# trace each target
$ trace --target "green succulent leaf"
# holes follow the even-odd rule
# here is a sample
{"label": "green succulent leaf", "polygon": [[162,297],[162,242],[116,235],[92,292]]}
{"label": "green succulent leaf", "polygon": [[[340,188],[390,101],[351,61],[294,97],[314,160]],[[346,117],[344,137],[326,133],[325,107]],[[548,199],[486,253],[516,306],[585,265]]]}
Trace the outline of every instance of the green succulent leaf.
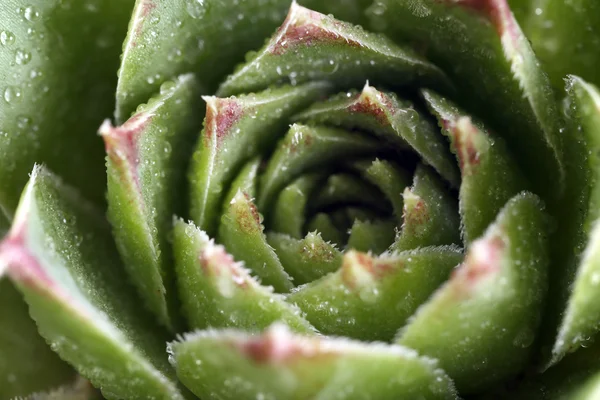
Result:
{"label": "green succulent leaf", "polygon": [[311,282],[339,269],[342,263],[342,253],[332,244],[324,240],[321,235],[320,231],[309,232],[302,240],[291,237],[285,234],[270,232],[267,235],[268,242],[274,248],[286,270],[294,280],[294,283],[298,286],[306,283]]}
{"label": "green succulent leaf", "polygon": [[191,210],[192,218],[199,227],[211,235],[215,234],[218,221],[219,208],[226,190],[242,166],[250,159],[270,149],[285,132],[288,126],[287,119],[327,92],[328,85],[321,83],[309,83],[298,87],[289,86],[265,91],[260,93],[227,98],[205,97],[207,105],[207,113],[202,134],[198,142],[190,169],[191,197]]}
{"label": "green succulent leaf", "polygon": [[355,219],[351,228],[346,248],[364,252],[370,252],[376,254],[382,254],[394,242],[396,222],[393,220],[375,220],[375,221]]}
{"label": "green succulent leaf", "polygon": [[259,51],[250,54],[247,61],[222,83],[217,93],[221,96],[257,91],[277,83],[290,83],[295,84],[324,79],[338,87],[344,88],[364,84],[366,77],[372,77],[379,83],[396,86],[416,82],[444,87],[448,84],[446,78],[442,71],[408,48],[401,48],[385,37],[366,32],[361,28],[308,9],[293,2],[286,19],[274,36]]}
{"label": "green succulent leaf", "polygon": [[368,341],[390,341],[397,331],[414,312],[448,277],[452,269],[461,262],[463,254],[460,249],[453,247],[431,247],[397,254],[385,254],[378,257],[352,250],[344,254],[341,268],[337,271],[300,288],[289,296],[288,301],[295,304],[306,313],[306,318],[321,332],[332,335],[343,336]]}
{"label": "green succulent leaf", "polygon": [[528,359],[540,320],[540,310],[547,288],[548,249],[547,219],[540,201],[534,194],[522,193],[510,200],[500,213],[495,223],[488,228],[483,237],[472,243],[463,264],[452,276],[417,312],[405,328],[399,332],[398,343],[416,350],[421,353],[438,359],[442,368],[453,378],[460,393],[468,393],[486,388],[521,371]]}
{"label": "green succulent leaf", "polygon": [[557,337],[552,350],[552,357],[549,365],[555,364],[568,353],[586,345],[588,341],[595,337],[600,329],[600,310],[597,286],[600,282],[600,263],[598,262],[600,241],[600,228],[598,224],[600,200],[600,189],[598,182],[600,175],[600,163],[597,156],[600,151],[600,93],[597,88],[577,77],[569,77],[568,86],[569,95],[575,114],[571,131],[579,132],[588,154],[584,154],[579,162],[583,170],[589,174],[589,181],[586,195],[589,203],[581,206],[586,208],[583,226],[579,227],[586,237],[584,240],[585,246],[578,255],[578,264],[575,276],[570,276],[561,284],[562,288],[561,293],[570,293],[568,303],[563,315]]}
{"label": "green succulent leaf", "polygon": [[127,26],[133,0],[102,0],[89,9],[85,3],[77,0],[7,0],[0,3],[0,213],[12,220],[21,192],[36,161],[45,163],[71,184],[79,187],[85,196],[100,204],[104,198],[106,180],[102,160],[104,155],[101,141],[93,134],[105,116],[110,114],[114,101],[115,74],[120,48]]}
{"label": "green succulent leaf", "polygon": [[184,75],[173,82],[165,83],[161,88],[161,93],[139,108],[129,120],[119,127],[113,127],[107,121],[99,130],[106,144],[107,159],[109,218],[112,223],[114,235],[126,268],[132,280],[151,311],[156,314],[160,322],[173,331],[180,324],[172,259],[167,239],[168,234],[171,230],[171,217],[174,211],[180,213],[184,210],[179,193],[185,188],[184,182],[187,159],[191,156],[190,148],[201,125],[201,120],[191,106],[199,99],[199,86],[192,75]]}
{"label": "green succulent leaf", "polygon": [[163,355],[165,335],[154,323],[151,317],[139,308],[139,301],[128,282],[111,238],[109,226],[98,211],[78,194],[43,167],[38,166],[33,171],[20,203],[12,229],[0,246],[0,265],[8,268],[8,275],[23,294],[41,334],[57,353],[97,387],[101,388],[105,397],[112,399],[122,398],[141,399],[152,397],[159,399],[185,399]]}
{"label": "green succulent leaf", "polygon": [[404,190],[403,195],[403,226],[392,247],[393,250],[401,251],[415,249],[422,247],[441,245],[460,244],[460,220],[457,201],[441,179],[428,167],[421,164],[417,168],[414,175],[413,186]]}
{"label": "green succulent leaf", "polygon": [[243,192],[240,187],[232,186],[231,191],[236,193],[228,204],[224,204],[224,211],[219,229],[218,236],[219,241],[224,244],[230,253],[238,259],[244,260],[247,266],[264,284],[272,286],[278,292],[288,292],[293,286],[292,279],[284,269],[276,253],[267,241],[262,222],[262,217],[259,213],[251,197],[254,193]]}
{"label": "green succulent leaf", "polygon": [[[162,82],[172,79],[181,74],[198,71],[200,83],[207,93],[213,93],[219,83],[236,63],[243,61],[245,53],[260,46],[283,20],[290,4],[290,0],[190,0],[137,0],[132,15],[128,33],[123,46],[123,55],[119,71],[116,120],[123,123],[137,107],[157,92]],[[301,2],[323,12],[330,13],[349,21],[360,22],[364,19],[363,9],[369,4],[364,0],[350,0],[343,3],[306,0]]]}
{"label": "green succulent leaf", "polygon": [[348,340],[319,337],[294,336],[283,326],[274,326],[260,336],[250,336],[238,331],[207,331],[186,335],[183,341],[172,343],[170,347],[178,376],[194,393],[203,398],[218,398],[248,400],[257,398],[298,400],[310,398],[321,399],[373,399],[389,400],[401,398],[446,399],[457,399],[456,394],[450,379],[437,367],[435,361],[418,355],[413,351],[396,345],[368,344]]}
{"label": "green succulent leaf", "polygon": [[306,222],[306,211],[309,198],[314,192],[317,187],[322,183],[323,179],[322,174],[316,173],[303,175],[292,182],[281,191],[275,202],[273,213],[271,218],[272,222],[270,226],[274,232],[285,234],[297,239],[302,239],[302,231]]}
{"label": "green succulent leaf", "polygon": [[462,232],[465,242],[469,243],[484,233],[485,229],[492,223],[500,210],[508,200],[520,191],[527,189],[528,184],[501,138],[496,138],[479,123],[475,122],[453,103],[431,91],[423,90],[423,96],[428,106],[438,119],[442,131],[450,138],[453,151],[457,156],[461,170],[462,180],[460,187],[459,202],[459,207],[462,223]]}
{"label": "green succulent leaf", "polygon": [[224,328],[231,327],[260,332],[276,321],[281,321],[298,333],[314,334],[314,329],[300,314],[298,309],[285,302],[281,296],[260,285],[241,264],[234,261],[233,257],[226,252],[223,246],[218,245],[211,241],[205,233],[193,225],[177,219],[174,230],[174,242],[180,292],[183,300],[184,310],[192,328]]}
{"label": "green succulent leaf", "polygon": [[324,209],[344,203],[358,205],[367,208],[382,212],[389,211],[389,204],[381,191],[375,186],[355,175],[347,173],[334,173],[329,176],[322,186],[322,189],[316,192],[310,206],[315,209]]}
{"label": "green succulent leaf", "polygon": [[43,391],[56,387],[72,379],[74,375],[74,371],[56,355],[39,335],[36,325],[29,316],[28,308],[21,295],[9,280],[3,278],[0,282],[0,355],[0,399],[10,399],[34,392]]}
{"label": "green succulent leaf", "polygon": [[404,203],[401,191],[409,185],[410,179],[406,171],[393,164],[389,161],[376,159],[371,163],[363,164],[358,166],[362,175],[366,180],[371,182],[379,188],[392,205],[394,215],[399,225],[402,224],[402,219]]}
{"label": "green succulent leaf", "polygon": [[564,79],[567,74],[578,75],[596,85],[600,85],[600,73],[597,68],[600,58],[596,51],[587,51],[583,49],[596,49],[600,47],[600,4],[596,1],[590,0],[565,1],[561,0],[546,0],[542,1],[533,1],[534,5],[526,12],[518,16],[537,56],[543,63],[543,67],[548,74],[556,90],[562,92],[564,85]]}
{"label": "green succulent leaf", "polygon": [[320,233],[324,240],[331,243],[343,243],[347,238],[347,232],[343,229],[337,227],[334,223],[332,218],[329,214],[321,213],[317,213],[308,221],[307,226],[309,232],[316,232]]}
{"label": "green succulent leaf", "polygon": [[413,42],[420,46],[427,57],[442,68],[454,82],[460,82],[458,102],[488,121],[492,129],[502,136],[522,169],[536,189],[553,208],[564,191],[565,175],[562,144],[560,134],[563,124],[548,78],[542,71],[529,43],[513,16],[505,0],[472,1],[468,0],[377,0],[369,10],[372,28],[387,34],[400,43]]}
{"label": "green succulent leaf", "polygon": [[350,129],[360,129],[371,133],[400,149],[412,148],[421,156],[423,160],[433,166],[439,174],[457,187],[460,179],[458,170],[445,141],[431,121],[418,111],[410,101],[400,99],[396,94],[389,92],[382,92],[367,83],[360,94],[351,92],[344,93],[320,103],[316,103],[295,118],[302,121],[342,127]]}
{"label": "green succulent leaf", "polygon": [[358,134],[335,128],[315,127],[306,125],[294,124],[290,128],[286,135],[278,145],[261,177],[257,206],[262,210],[269,210],[277,194],[292,180],[302,173],[320,167],[326,166],[338,157],[349,159],[356,156],[374,154],[384,148],[377,140]]}

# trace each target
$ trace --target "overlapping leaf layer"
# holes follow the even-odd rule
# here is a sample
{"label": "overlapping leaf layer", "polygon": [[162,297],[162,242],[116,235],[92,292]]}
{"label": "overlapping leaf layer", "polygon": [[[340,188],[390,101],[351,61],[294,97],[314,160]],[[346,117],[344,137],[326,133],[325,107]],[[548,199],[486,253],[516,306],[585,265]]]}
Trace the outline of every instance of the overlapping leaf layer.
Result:
{"label": "overlapping leaf layer", "polygon": [[[367,0],[290,2],[286,0],[136,0],[135,4],[114,0],[38,0],[30,4],[9,0],[0,9],[0,79],[4,102],[0,110],[0,232],[6,232],[0,251],[0,293],[0,398],[65,399],[418,399],[501,398],[595,399],[600,391],[598,346],[593,343],[600,329],[600,238],[599,215],[600,93],[596,87],[597,6],[591,1],[513,1],[514,16],[506,0]],[[96,125],[106,151],[106,176],[100,161]],[[114,103],[106,95],[116,91],[115,119],[100,123]],[[118,46],[124,41],[117,75]],[[72,27],[88,20],[82,33]]]}

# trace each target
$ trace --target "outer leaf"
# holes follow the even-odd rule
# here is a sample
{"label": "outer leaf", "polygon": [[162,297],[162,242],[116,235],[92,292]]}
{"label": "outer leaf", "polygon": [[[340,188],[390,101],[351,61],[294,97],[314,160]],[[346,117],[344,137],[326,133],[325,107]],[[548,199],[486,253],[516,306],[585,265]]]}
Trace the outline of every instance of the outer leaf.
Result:
{"label": "outer leaf", "polygon": [[460,392],[465,394],[480,391],[521,371],[527,361],[540,319],[540,310],[547,287],[548,250],[547,223],[542,204],[536,196],[524,193],[510,200],[483,237],[472,244],[463,264],[446,284],[435,293],[432,298],[419,309],[413,319],[400,333],[398,342],[440,360],[441,365],[455,381]]}
{"label": "outer leaf", "polygon": [[341,88],[361,85],[371,77],[377,82],[395,86],[411,83],[435,84],[441,87],[446,83],[445,75],[435,66],[411,50],[399,47],[385,37],[366,32],[360,27],[349,24],[301,6],[293,2],[287,17],[283,24],[262,49],[250,56],[246,63],[240,66],[221,85],[218,91],[219,95],[224,96],[261,90],[275,83],[289,82],[293,85],[313,80],[326,80]]}
{"label": "outer leaf", "polygon": [[537,0],[529,11],[527,17],[523,16],[520,20],[524,23],[524,28],[536,54],[543,63],[544,69],[549,75],[555,89],[562,93],[564,85],[564,77],[568,74],[575,74],[595,84],[600,86],[600,72],[597,67],[600,58],[595,51],[586,50],[600,48],[600,4],[593,0],[578,0],[574,1],[554,0]]}
{"label": "outer leaf", "polygon": [[416,110],[413,104],[407,100],[403,100],[393,93],[379,91],[367,83],[360,94],[350,92],[341,94],[333,97],[324,102],[315,104],[296,118],[301,121],[308,121],[352,129],[358,128],[372,133],[400,149],[413,148],[423,160],[434,167],[438,172],[442,176],[454,186],[458,186],[460,179],[456,165],[450,153],[446,142],[433,123]]}
{"label": "outer leaf", "polygon": [[29,316],[28,309],[20,294],[9,280],[5,279],[0,282],[0,355],[0,399],[11,399],[17,396],[24,396],[34,392],[47,390],[58,386],[70,380],[74,375],[74,371],[56,355],[39,335],[35,324]]}
{"label": "outer leaf", "polygon": [[219,210],[225,191],[244,163],[251,158],[272,148],[275,143],[285,132],[289,124],[288,118],[311,103],[326,92],[327,85],[322,83],[311,83],[298,87],[286,87],[268,90],[260,93],[228,98],[204,97],[207,104],[207,113],[202,134],[197,146],[190,170],[191,192],[191,216],[198,225],[210,235],[214,235],[217,229]]}
{"label": "outer leaf", "polygon": [[294,124],[290,129],[273,154],[261,179],[258,204],[260,210],[266,212],[277,194],[287,183],[302,173],[312,168],[321,167],[331,163],[338,157],[343,157],[347,159],[354,156],[373,154],[383,147],[379,142],[371,138],[337,129],[320,127],[316,127]]}
{"label": "outer leaf", "polygon": [[375,257],[351,250],[344,255],[342,265],[339,270],[301,288],[289,296],[288,301],[297,304],[306,314],[306,318],[320,331],[326,334],[344,336],[369,341],[378,340],[389,341],[422,302],[426,300],[447,278],[452,268],[460,263],[463,255],[457,247],[426,248],[411,252]]}
{"label": "outer leaf", "polygon": [[417,166],[414,177],[413,186],[404,190],[403,198],[404,208],[402,229],[391,249],[400,251],[414,249],[421,247],[439,245],[460,244],[460,219],[458,211],[458,205],[453,195],[447,189],[439,176],[431,169],[421,164]]}
{"label": "outer leaf", "polygon": [[3,0],[0,4],[0,124],[0,209],[11,219],[34,162],[44,162],[68,181],[81,189],[85,196],[99,203],[103,202],[105,191],[105,175],[102,162],[103,152],[101,142],[93,133],[101,123],[103,117],[110,114],[114,103],[115,71],[118,65],[118,57],[133,0],[105,0],[89,3],[76,0]]}
{"label": "outer leaf", "polygon": [[172,214],[183,211],[181,192],[184,188],[185,172],[192,144],[202,122],[191,105],[199,99],[199,87],[192,75],[186,75],[162,86],[161,93],[147,104],[139,108],[135,115],[122,126],[113,128],[108,121],[101,127],[100,132],[106,144],[107,155],[109,216],[120,253],[130,276],[149,309],[156,314],[160,322],[174,331],[178,324],[179,307],[177,302],[171,254],[167,236],[171,229]]}
{"label": "outer leaf", "polygon": [[187,317],[193,328],[219,328],[232,327],[252,331],[261,331],[276,321],[282,321],[295,331],[301,333],[314,333],[314,329],[300,314],[299,310],[284,302],[283,298],[262,286],[238,263],[220,246],[209,240],[208,236],[193,225],[177,220],[174,231],[174,242],[180,291]]}
{"label": "outer leaf", "polygon": [[[123,46],[123,54],[117,91],[117,120],[121,122],[127,119],[137,106],[157,91],[161,83],[184,73],[197,72],[201,84],[208,94],[214,92],[218,83],[233,70],[234,65],[242,61],[246,52],[258,48],[283,20],[290,4],[288,0],[170,0],[137,0],[130,24],[127,38]],[[362,10],[368,5],[366,0],[351,0],[342,2],[324,2],[320,0],[306,0],[301,2],[326,13],[333,13],[344,20],[360,22],[363,18]]]}
{"label": "outer leaf", "polygon": [[[600,329],[600,298],[597,287],[600,283],[600,224],[598,219],[600,215],[600,163],[596,155],[600,152],[600,93],[595,87],[576,77],[570,77],[568,87],[570,98],[575,111],[573,131],[581,130],[587,153],[577,162],[582,168],[584,172],[576,171],[580,176],[589,177],[585,189],[581,188],[579,196],[587,199],[588,204],[576,205],[586,209],[582,227],[578,227],[585,237],[580,239],[587,243],[585,249],[577,250],[578,269],[574,281],[572,276],[575,275],[573,270],[565,268],[564,278],[558,282],[561,294],[570,293],[569,299],[552,352],[551,365],[556,363],[568,352],[576,350],[581,346],[586,346],[586,342],[595,337]],[[569,277],[567,273],[574,274]]]}
{"label": "outer leaf", "polygon": [[42,167],[35,167],[23,196],[11,232],[0,246],[0,264],[8,267],[8,273],[23,294],[41,334],[58,354],[103,391],[104,396],[110,399],[126,398],[133,399],[155,398],[168,400],[184,398],[173,378],[163,354],[165,336],[152,320],[139,306],[139,301],[129,284],[111,237],[109,227],[100,213],[70,188],[59,182],[57,178]]}
{"label": "outer leaf", "polygon": [[505,0],[377,0],[370,10],[373,28],[384,32],[400,42],[415,41],[431,60],[446,71],[454,82],[460,82],[460,103],[490,123],[492,128],[503,136],[521,168],[534,186],[536,193],[541,193],[553,208],[564,190],[565,180],[561,139],[559,135],[563,124],[549,81],[541,70],[527,39],[522,33]]}
{"label": "outer leaf", "polygon": [[482,234],[508,200],[520,191],[526,189],[528,185],[512,156],[502,140],[495,137],[478,123],[474,123],[465,113],[449,101],[433,92],[424,90],[423,95],[428,106],[436,116],[443,131],[451,140],[453,150],[456,154],[459,162],[462,178],[459,199],[459,209],[461,216],[463,237],[466,243],[471,242]]}
{"label": "outer leaf", "polygon": [[284,234],[276,233],[271,233],[267,234],[267,238],[270,245],[274,248],[286,271],[293,277],[295,285],[301,285],[315,280],[331,272],[335,271],[341,266],[342,260],[342,254],[334,245],[324,240],[319,232],[309,232],[304,239],[300,240],[296,239]]}
{"label": "outer leaf", "polygon": [[282,326],[274,326],[261,336],[253,337],[234,331],[210,331],[187,335],[182,342],[170,344],[178,376],[195,393],[205,399],[286,399],[293,400],[316,399],[322,400],[335,398],[342,400],[358,399],[371,400],[393,400],[401,398],[444,399],[455,399],[456,395],[450,380],[436,365],[433,360],[419,356],[412,350],[397,346],[388,346],[380,344],[368,344],[340,339],[293,336]]}

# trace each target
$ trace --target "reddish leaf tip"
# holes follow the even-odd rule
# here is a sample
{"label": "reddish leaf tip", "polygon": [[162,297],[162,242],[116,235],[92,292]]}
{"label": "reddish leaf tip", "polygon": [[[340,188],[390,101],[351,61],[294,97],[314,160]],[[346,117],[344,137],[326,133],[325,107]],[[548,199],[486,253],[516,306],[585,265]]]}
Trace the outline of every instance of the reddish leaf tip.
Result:
{"label": "reddish leaf tip", "polygon": [[388,123],[388,112],[391,112],[394,108],[392,103],[388,96],[371,86],[367,83],[360,94],[352,104],[348,107],[348,111],[353,113],[371,115],[380,123],[384,124]]}
{"label": "reddish leaf tip", "polygon": [[[511,35],[517,34],[514,31],[515,28],[511,10],[506,0],[455,0],[454,3],[473,10],[482,15],[492,23],[500,36],[507,32],[511,33]],[[438,1],[447,2],[450,0],[439,0]]]}
{"label": "reddish leaf tip", "polygon": [[144,112],[135,115],[122,125],[114,128],[109,120],[105,120],[100,128],[99,132],[105,143],[105,147],[107,154],[114,162],[119,163],[125,162],[135,168],[139,162],[137,141],[140,134],[152,119],[152,115]]}
{"label": "reddish leaf tip", "polygon": [[231,133],[230,130],[240,119],[244,114],[244,110],[238,99],[234,97],[226,98],[220,98],[212,96],[203,96],[204,101],[207,103],[205,122],[204,142],[207,147],[211,141],[216,139],[218,145]]}
{"label": "reddish leaf tip", "polygon": [[422,198],[415,194],[408,188],[406,188],[403,194],[404,202],[404,213],[403,218],[404,222],[403,229],[410,228],[408,229],[413,229],[427,222],[430,218],[429,211],[425,202]]}
{"label": "reddish leaf tip", "polygon": [[342,24],[330,17],[320,13],[301,6],[294,1],[291,6],[288,14],[284,22],[278,30],[273,40],[269,45],[268,50],[271,54],[279,55],[283,54],[289,49],[300,45],[305,46],[310,46],[314,43],[323,42],[343,42],[344,44],[356,47],[362,47],[361,43],[351,38],[342,36],[335,28],[336,24]]}
{"label": "reddish leaf tip", "polygon": [[480,152],[476,144],[477,136],[483,134],[474,126],[469,117],[460,117],[457,121],[453,121],[448,124],[448,127],[453,137],[454,146],[459,160],[459,166],[464,175],[470,173],[473,167],[479,164],[480,160]]}
{"label": "reddish leaf tip", "polygon": [[491,276],[500,271],[502,258],[503,258],[506,244],[501,236],[496,234],[476,241],[472,244],[464,262],[459,269],[455,270],[452,278],[461,283],[460,287],[472,287],[484,279]]}
{"label": "reddish leaf tip", "polygon": [[246,287],[248,284],[247,280],[248,276],[244,272],[240,263],[236,262],[232,256],[228,253],[226,251],[224,247],[220,245],[215,245],[212,241],[199,253],[199,259],[200,265],[204,273],[208,276],[222,277],[228,279],[231,283],[241,287]]}
{"label": "reddish leaf tip", "polygon": [[394,266],[390,264],[377,259],[371,255],[353,250],[351,250],[344,254],[341,270],[341,277],[345,284],[350,288],[361,287],[363,282],[371,282],[375,279],[381,279],[395,268]]}
{"label": "reddish leaf tip", "polygon": [[11,278],[28,286],[33,287],[41,287],[48,288],[56,286],[50,277],[43,269],[36,258],[27,250],[25,242],[25,224],[14,225],[9,234],[0,244],[0,271],[5,270]]}
{"label": "reddish leaf tip", "polygon": [[314,351],[308,346],[303,346],[301,342],[295,340],[290,331],[285,325],[279,324],[275,324],[268,329],[263,335],[249,338],[247,341],[238,344],[239,350],[253,361],[260,364],[273,363],[282,363],[296,356],[314,356]]}

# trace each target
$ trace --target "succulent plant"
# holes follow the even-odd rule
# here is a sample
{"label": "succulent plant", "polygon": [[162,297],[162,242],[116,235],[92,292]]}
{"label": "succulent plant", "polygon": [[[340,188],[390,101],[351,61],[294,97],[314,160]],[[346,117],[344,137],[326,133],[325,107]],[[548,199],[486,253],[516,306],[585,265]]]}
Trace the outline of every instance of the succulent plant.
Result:
{"label": "succulent plant", "polygon": [[83,0],[7,0],[0,5],[0,236],[0,398],[59,399],[453,399],[457,398],[596,399],[600,394],[600,350],[594,340],[600,329],[600,241],[599,210],[600,100],[597,50],[600,46],[600,6],[594,1],[508,0],[302,0]]}

